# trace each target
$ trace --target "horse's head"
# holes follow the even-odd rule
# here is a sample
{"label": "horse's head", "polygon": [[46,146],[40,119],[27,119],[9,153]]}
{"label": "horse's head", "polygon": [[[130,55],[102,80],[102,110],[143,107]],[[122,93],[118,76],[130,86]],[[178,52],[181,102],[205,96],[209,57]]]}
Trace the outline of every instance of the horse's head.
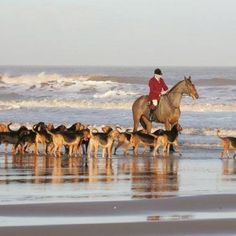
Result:
{"label": "horse's head", "polygon": [[190,96],[194,99],[198,99],[199,97],[199,96],[194,84],[193,84],[191,80],[191,76],[187,77],[184,77],[185,85],[186,88],[185,93]]}

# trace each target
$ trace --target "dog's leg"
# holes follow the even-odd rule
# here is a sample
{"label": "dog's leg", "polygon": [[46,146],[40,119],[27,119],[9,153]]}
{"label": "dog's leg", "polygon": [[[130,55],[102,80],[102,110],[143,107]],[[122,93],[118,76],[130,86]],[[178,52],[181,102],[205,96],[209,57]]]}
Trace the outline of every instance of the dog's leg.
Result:
{"label": "dog's leg", "polygon": [[47,155],[48,153],[48,149],[47,151],[48,147],[47,149],[48,144],[45,142],[44,141],[43,147],[44,151],[44,155]]}
{"label": "dog's leg", "polygon": [[58,146],[59,145],[55,144],[54,143],[53,152],[54,157],[57,157],[58,147]]}
{"label": "dog's leg", "polygon": [[160,144],[156,144],[154,147],[152,155],[154,157],[156,157],[158,148],[160,147]]}
{"label": "dog's leg", "polygon": [[147,147],[148,146],[144,144],[144,151],[143,149],[142,155],[144,155],[146,151]]}
{"label": "dog's leg", "polygon": [[140,145],[136,144],[133,150],[134,156],[138,156],[138,146]]}
{"label": "dog's leg", "polygon": [[35,142],[35,152],[34,150],[35,155],[39,155],[38,148],[38,142]]}
{"label": "dog's leg", "polygon": [[91,142],[88,147],[87,158],[90,158],[91,156]]}
{"label": "dog's leg", "polygon": [[228,140],[224,140],[223,145],[223,149],[224,147],[221,157],[222,159],[225,155],[226,154],[229,159],[229,150],[230,146]]}
{"label": "dog's leg", "polygon": [[12,145],[12,152],[14,156],[16,153],[16,147],[15,149],[14,145]]}
{"label": "dog's leg", "polygon": [[69,145],[69,151],[68,156],[71,157],[72,157],[73,149],[73,145]]}
{"label": "dog's leg", "polygon": [[61,157],[62,153],[62,146],[64,145],[59,144],[57,150],[58,156]]}
{"label": "dog's leg", "polygon": [[163,155],[169,156],[170,147],[170,143],[166,143],[168,144],[163,144]]}
{"label": "dog's leg", "polygon": [[102,147],[102,158],[105,158],[106,150],[106,148]]}
{"label": "dog's leg", "polygon": [[225,154],[224,149],[221,153],[221,159],[225,158],[224,157],[224,152]]}
{"label": "dog's leg", "polygon": [[118,142],[118,143],[115,148],[114,151],[114,155],[116,155],[116,153],[117,149],[123,145],[125,143],[123,142]]}
{"label": "dog's leg", "polygon": [[9,152],[8,151],[8,143],[6,141],[5,146],[5,153]]}
{"label": "dog's leg", "polygon": [[182,156],[180,149],[180,146],[177,139],[172,143],[176,146],[177,153],[178,151],[179,156]]}
{"label": "dog's leg", "polygon": [[92,139],[90,139],[88,146],[87,157],[90,158],[91,156],[92,149],[93,143]]}
{"label": "dog's leg", "polygon": [[227,157],[230,158],[229,152],[229,148],[227,151]]}
{"label": "dog's leg", "polygon": [[108,149],[107,152],[108,158],[111,159],[112,157],[111,152],[112,154],[112,144],[111,147],[106,148]]}
{"label": "dog's leg", "polygon": [[94,144],[94,157],[97,158],[98,158],[97,153],[98,155],[98,144]]}
{"label": "dog's leg", "polygon": [[125,157],[126,156],[128,155],[128,152],[129,144],[125,144],[124,147],[123,151],[124,150],[123,152]]}
{"label": "dog's leg", "polygon": [[233,157],[235,160],[236,154],[236,150],[235,148]]}

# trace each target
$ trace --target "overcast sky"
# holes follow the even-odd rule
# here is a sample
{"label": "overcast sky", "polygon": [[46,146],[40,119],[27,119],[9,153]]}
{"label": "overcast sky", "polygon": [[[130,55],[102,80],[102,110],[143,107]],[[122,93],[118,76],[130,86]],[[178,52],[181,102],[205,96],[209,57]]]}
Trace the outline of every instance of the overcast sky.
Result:
{"label": "overcast sky", "polygon": [[170,65],[183,66],[236,66],[236,0],[231,0],[0,0],[0,65],[128,65],[150,66],[155,65],[166,66]]}

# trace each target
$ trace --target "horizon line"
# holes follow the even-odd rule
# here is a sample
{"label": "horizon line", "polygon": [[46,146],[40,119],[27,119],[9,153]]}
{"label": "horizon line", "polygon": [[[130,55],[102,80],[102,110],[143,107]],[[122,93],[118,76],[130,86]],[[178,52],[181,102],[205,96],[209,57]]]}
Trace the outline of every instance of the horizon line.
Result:
{"label": "horizon line", "polygon": [[178,67],[187,67],[191,68],[191,67],[195,68],[199,67],[203,67],[207,68],[212,67],[212,68],[217,67],[227,67],[229,68],[236,67],[236,65],[89,65],[83,64],[79,65],[73,64],[69,65],[69,64],[31,64],[0,64],[0,67],[8,67],[6,66],[13,67]]}

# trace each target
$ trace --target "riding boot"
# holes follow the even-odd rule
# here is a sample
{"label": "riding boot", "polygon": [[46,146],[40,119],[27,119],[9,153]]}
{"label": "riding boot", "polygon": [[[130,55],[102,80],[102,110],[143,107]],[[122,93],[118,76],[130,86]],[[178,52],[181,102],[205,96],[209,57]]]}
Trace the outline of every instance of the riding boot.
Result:
{"label": "riding boot", "polygon": [[151,122],[156,120],[155,113],[154,113],[157,107],[157,106],[152,105],[150,108],[149,118]]}

